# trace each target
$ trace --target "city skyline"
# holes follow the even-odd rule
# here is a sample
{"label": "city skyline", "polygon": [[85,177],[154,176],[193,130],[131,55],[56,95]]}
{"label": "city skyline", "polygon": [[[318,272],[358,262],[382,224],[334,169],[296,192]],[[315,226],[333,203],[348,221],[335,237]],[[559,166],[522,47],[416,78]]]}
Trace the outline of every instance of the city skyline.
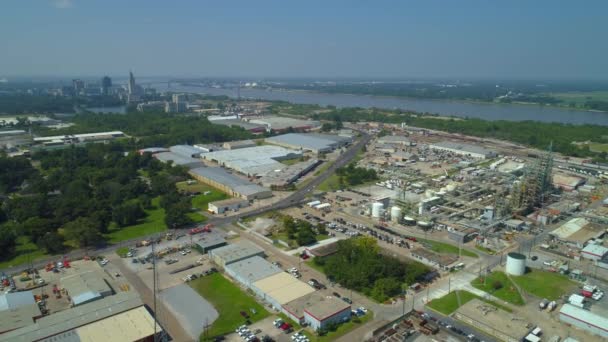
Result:
{"label": "city skyline", "polygon": [[491,78],[516,79],[608,79],[608,62],[602,58],[608,50],[601,41],[608,29],[601,17],[608,5],[600,1],[587,2],[584,7],[574,3],[547,1],[500,4],[470,1],[456,3],[438,2],[382,2],[371,5],[360,2],[335,2],[330,5],[318,2],[286,5],[278,2],[255,4],[239,1],[217,4],[190,2],[171,3],[130,1],[128,5],[111,1],[61,1],[27,2],[7,1],[0,15],[0,27],[5,35],[4,57],[0,62],[0,77],[21,76],[71,76],[124,75],[131,69],[139,76],[270,78]]}

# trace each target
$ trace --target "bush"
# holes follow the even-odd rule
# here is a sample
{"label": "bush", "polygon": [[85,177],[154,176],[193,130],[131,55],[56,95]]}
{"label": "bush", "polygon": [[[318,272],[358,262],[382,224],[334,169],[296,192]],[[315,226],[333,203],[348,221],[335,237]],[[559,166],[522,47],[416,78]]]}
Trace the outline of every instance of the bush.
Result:
{"label": "bush", "polygon": [[497,280],[492,283],[492,287],[494,290],[498,290],[502,288],[503,286],[502,282],[501,282]]}

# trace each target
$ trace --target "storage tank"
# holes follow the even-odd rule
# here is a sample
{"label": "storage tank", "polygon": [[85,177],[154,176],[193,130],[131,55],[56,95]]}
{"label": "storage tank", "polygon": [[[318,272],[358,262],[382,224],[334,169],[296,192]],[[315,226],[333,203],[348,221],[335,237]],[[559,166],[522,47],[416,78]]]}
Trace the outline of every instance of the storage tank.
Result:
{"label": "storage tank", "polygon": [[526,259],[525,255],[518,253],[512,252],[507,254],[506,270],[507,274],[518,276],[524,275],[526,267]]}
{"label": "storage tank", "polygon": [[425,229],[432,228],[433,224],[431,222],[423,221],[417,221],[417,225],[422,228]]}
{"label": "storage tank", "polygon": [[395,222],[399,222],[401,220],[402,210],[401,208],[397,206],[393,206],[390,211],[391,221]]}
{"label": "storage tank", "polygon": [[381,216],[382,210],[383,212],[384,207],[383,203],[378,202],[374,202],[373,204],[372,202],[372,211],[371,216],[374,218],[380,218]]}

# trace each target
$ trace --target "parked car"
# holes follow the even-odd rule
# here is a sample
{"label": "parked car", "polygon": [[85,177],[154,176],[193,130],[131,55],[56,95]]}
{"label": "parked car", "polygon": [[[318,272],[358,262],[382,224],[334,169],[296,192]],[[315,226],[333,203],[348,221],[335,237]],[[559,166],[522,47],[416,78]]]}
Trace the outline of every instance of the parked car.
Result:
{"label": "parked car", "polygon": [[535,255],[531,257],[531,260],[536,261],[538,258],[539,257]]}
{"label": "parked car", "polygon": [[338,298],[341,298],[341,295],[339,293],[335,292],[331,293],[334,294],[332,295]]}
{"label": "parked car", "polygon": [[350,300],[350,299],[346,297],[342,297],[341,299],[345,302],[349,304],[352,304],[352,300]]}

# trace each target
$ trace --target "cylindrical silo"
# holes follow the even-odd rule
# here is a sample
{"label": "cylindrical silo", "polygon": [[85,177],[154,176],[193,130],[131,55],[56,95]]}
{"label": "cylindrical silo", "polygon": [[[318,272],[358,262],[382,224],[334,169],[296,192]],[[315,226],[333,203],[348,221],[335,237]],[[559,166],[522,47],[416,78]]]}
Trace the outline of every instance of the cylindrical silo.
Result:
{"label": "cylindrical silo", "polygon": [[395,222],[399,222],[401,220],[402,210],[401,208],[397,206],[393,206],[390,211],[391,221]]}
{"label": "cylindrical silo", "polygon": [[519,276],[525,274],[526,264],[526,259],[525,255],[518,253],[512,252],[507,254],[506,270],[507,274]]}
{"label": "cylindrical silo", "polygon": [[371,216],[374,218],[380,218],[381,216],[382,211],[384,207],[383,203],[378,202],[374,202],[373,204],[372,202],[372,212]]}

